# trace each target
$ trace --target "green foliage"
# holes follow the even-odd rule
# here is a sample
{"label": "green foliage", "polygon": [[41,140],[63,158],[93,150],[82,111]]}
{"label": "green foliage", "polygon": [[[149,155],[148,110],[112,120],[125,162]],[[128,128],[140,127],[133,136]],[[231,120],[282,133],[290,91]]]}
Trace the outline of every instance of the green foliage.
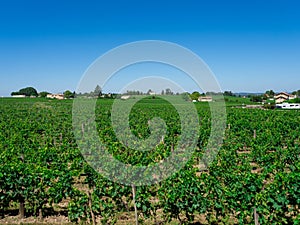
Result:
{"label": "green foliage", "polygon": [[174,94],[170,88],[166,88],[165,93],[165,95],[173,95]]}
{"label": "green foliage", "polygon": [[74,98],[75,96],[75,92],[72,92],[68,90],[67,90],[62,94],[64,94],[64,98],[69,99],[70,98]]}
{"label": "green foliage", "polygon": [[[209,106],[205,104],[195,104],[200,119],[199,138],[194,154],[187,164],[176,173],[165,180],[153,185],[136,187],[136,203],[140,221],[146,223],[165,223],[173,221],[182,224],[190,224],[202,218],[209,224],[254,224],[253,212],[255,207],[260,224],[299,224],[300,186],[300,116],[297,110],[291,111],[227,108],[228,116],[227,121],[228,125],[221,148],[214,162],[202,171],[198,169],[203,167],[201,159],[210,134],[211,119]],[[79,151],[75,141],[72,126],[72,100],[48,101],[41,99],[8,99],[2,98],[0,102],[0,212],[4,212],[12,204],[24,202],[27,215],[37,215],[47,207],[54,207],[63,202],[68,201],[67,209],[70,222],[91,222],[94,215],[104,224],[114,224],[120,214],[133,212],[132,195],[131,187],[115,183],[99,174],[85,161]],[[152,165],[168,157],[178,142],[181,134],[180,118],[174,107],[166,101],[158,97],[154,99],[149,98],[138,102],[132,109],[129,118],[129,123],[132,133],[141,139],[147,138],[151,134],[148,121],[155,117],[160,117],[166,122],[167,133],[162,141],[149,151],[136,151],[125,146],[118,140],[111,124],[111,114],[112,100],[98,100],[95,119],[100,139],[106,144],[108,150],[114,157],[127,164],[138,165]]]}
{"label": "green foliage", "polygon": [[41,92],[39,94],[40,97],[45,98],[46,98],[48,94],[51,94],[49,92],[45,91]]}
{"label": "green foliage", "polygon": [[269,102],[265,103],[263,107],[266,109],[275,109],[276,107],[276,106],[275,102]]}
{"label": "green foliage", "polygon": [[198,100],[199,96],[200,98],[200,93],[196,91],[194,91],[191,95],[190,93],[190,98],[193,100]]}
{"label": "green foliage", "polygon": [[273,90],[269,90],[264,93],[269,97],[274,97],[275,93]]}
{"label": "green foliage", "polygon": [[224,91],[223,95],[226,96],[234,96],[234,94],[230,91]]}
{"label": "green foliage", "polygon": [[289,103],[300,103],[300,98],[296,98],[294,99],[288,100]]}
{"label": "green foliage", "polygon": [[263,99],[262,96],[258,95],[253,95],[250,97],[250,101],[255,102],[262,102]]}
{"label": "green foliage", "polygon": [[300,96],[300,90],[296,90],[298,91],[293,91],[292,94],[295,95],[299,98]]}
{"label": "green foliage", "polygon": [[94,92],[91,94],[95,97],[100,97],[102,94],[102,90],[100,86],[98,84],[95,88]]}
{"label": "green foliage", "polygon": [[24,95],[28,97],[31,96],[33,96],[37,97],[38,95],[38,93],[36,89],[32,87],[28,87],[20,89],[18,92],[12,92],[11,94],[12,96],[17,95]]}

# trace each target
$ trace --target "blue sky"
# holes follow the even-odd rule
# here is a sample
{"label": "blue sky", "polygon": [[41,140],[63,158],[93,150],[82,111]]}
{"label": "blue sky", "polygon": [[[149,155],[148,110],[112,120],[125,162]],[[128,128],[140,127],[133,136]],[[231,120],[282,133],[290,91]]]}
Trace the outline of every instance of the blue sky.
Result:
{"label": "blue sky", "polygon": [[[263,92],[270,88],[276,91],[291,91],[300,89],[300,6],[299,1],[279,0],[267,1],[213,1],[188,1],[104,1],[47,1],[18,1],[0,1],[0,96],[6,96],[22,87],[33,86],[39,91],[61,92],[67,89],[75,90],[81,77],[92,62],[107,51],[119,45],[134,41],[145,40],[161,40],[173,42],[188,48],[200,56],[213,71],[223,90],[255,92]],[[193,85],[187,85],[191,92],[195,89]]]}

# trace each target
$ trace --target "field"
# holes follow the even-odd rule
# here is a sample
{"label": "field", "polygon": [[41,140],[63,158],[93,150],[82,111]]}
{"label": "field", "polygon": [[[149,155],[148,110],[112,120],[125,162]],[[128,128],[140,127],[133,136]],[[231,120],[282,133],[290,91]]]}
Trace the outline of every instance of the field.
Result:
{"label": "field", "polygon": [[[213,163],[203,170],[199,170],[201,158],[210,135],[210,109],[207,103],[195,103],[200,124],[199,135],[193,154],[184,167],[163,181],[147,186],[126,186],[113,181],[94,171],[81,154],[72,129],[72,100],[24,99],[0,98],[0,224],[71,224],[75,223],[106,224],[135,224],[135,206],[140,224],[256,224],[300,224],[300,110],[283,111],[279,110],[246,109],[232,107],[243,102],[242,98],[230,99],[226,106],[227,115],[226,128],[222,145]],[[113,101],[108,99],[98,100],[96,110],[97,131],[100,138],[107,147],[107,151],[117,159],[128,165],[146,166],[155,164],[169,156],[180,142],[181,128],[179,115],[171,104],[159,98],[141,100],[132,108],[129,119],[129,123],[132,133],[141,139],[150,137],[149,120],[154,117],[162,117],[167,127],[167,134],[150,152],[136,151],[125,146],[117,139],[111,124],[111,109]],[[88,126],[82,126],[82,132],[88,132]]]}

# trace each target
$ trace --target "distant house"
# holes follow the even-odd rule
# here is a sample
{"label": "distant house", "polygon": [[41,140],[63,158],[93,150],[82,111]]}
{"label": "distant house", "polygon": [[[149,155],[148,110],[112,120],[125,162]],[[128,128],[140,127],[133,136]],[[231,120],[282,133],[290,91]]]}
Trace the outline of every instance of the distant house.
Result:
{"label": "distant house", "polygon": [[198,99],[199,102],[212,102],[212,100],[213,100],[211,96],[200,96]]}
{"label": "distant house", "polygon": [[122,100],[126,100],[130,98],[130,95],[125,95],[121,96],[121,98]]}
{"label": "distant house", "polygon": [[292,95],[285,92],[281,92],[279,93],[274,96],[275,102],[276,103],[278,104],[288,100],[294,99],[297,97],[294,95]]}
{"label": "distant house", "polygon": [[48,98],[61,100],[64,99],[64,95],[62,94],[47,94],[46,98],[47,97]]}
{"label": "distant house", "polygon": [[17,98],[25,98],[27,96],[25,95],[12,95],[12,97]]}

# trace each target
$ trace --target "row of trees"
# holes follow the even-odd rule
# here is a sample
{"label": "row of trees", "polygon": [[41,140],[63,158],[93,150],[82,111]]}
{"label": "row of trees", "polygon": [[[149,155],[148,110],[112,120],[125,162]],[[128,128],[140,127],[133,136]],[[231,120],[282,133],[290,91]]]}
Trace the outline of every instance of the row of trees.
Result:
{"label": "row of trees", "polygon": [[[13,92],[12,91],[11,96],[15,96],[20,95],[28,97],[39,97],[46,98],[48,94],[52,94],[46,91],[43,91],[39,93],[38,92],[34,87],[25,87],[27,88],[23,88],[18,91]],[[76,93],[74,92],[76,91],[72,92],[70,90],[66,90],[63,94],[65,98],[75,98]]]}
{"label": "row of trees", "polygon": [[293,95],[297,95],[298,99],[300,96],[300,90],[296,90],[298,91],[293,91],[292,93]]}
{"label": "row of trees", "polygon": [[[63,93],[65,98],[74,98],[77,96],[93,97],[112,98],[117,98],[118,94],[113,93],[109,93],[107,94],[103,93],[102,89],[98,84],[93,91],[84,93],[78,93],[72,92],[69,90],[67,90]],[[38,93],[36,89],[32,87],[25,87],[27,88],[23,88],[18,91],[14,92],[11,93],[11,96],[22,95],[29,97],[33,97],[31,96],[38,97],[47,97],[47,95],[51,93],[45,91]],[[211,92],[201,93],[197,91],[195,91],[190,94],[191,93],[188,93],[191,99],[193,100],[197,100],[200,96],[211,95],[216,95],[218,94],[226,96],[236,96],[233,92],[229,91],[224,91],[223,93],[219,93]],[[247,96],[250,97],[251,101],[256,102],[261,102],[270,98],[274,98],[275,92],[272,90],[267,90],[264,94],[256,95],[251,95]],[[127,90],[126,94],[131,95],[142,95],[155,93],[150,89],[145,93],[141,91],[131,90]],[[172,95],[176,94],[169,88],[165,88],[167,89],[161,91],[160,95]],[[298,91],[293,91],[292,94],[295,95],[299,98],[300,96],[300,90],[296,90]],[[177,96],[180,93],[176,93]]]}
{"label": "row of trees", "polygon": [[[135,90],[127,90],[125,94],[132,95],[144,95],[155,94],[153,93],[157,94],[159,93],[156,93],[150,89],[146,92]],[[167,89],[161,91],[160,94],[161,95],[176,95],[174,94],[178,95],[180,93],[176,92],[178,93],[175,93],[169,88],[165,88]]]}
{"label": "row of trees", "polygon": [[[201,93],[197,91],[192,92],[194,93],[181,93],[182,94],[188,94],[193,99],[197,99],[201,96],[210,95],[218,95],[231,96],[235,96],[235,94],[230,91],[226,91],[217,93],[215,92],[211,92]],[[104,97],[105,94],[102,91],[101,87],[98,84],[93,92],[92,90],[90,93],[86,93],[82,94],[82,93],[77,94],[77,96],[92,96],[97,97],[95,96],[102,97],[100,96]],[[157,93],[156,93],[150,89],[146,92],[145,92],[137,90],[128,90],[123,94],[132,95],[140,95],[159,94]],[[178,92],[173,92],[170,88],[166,88],[159,93],[161,95],[179,95],[180,93]]]}
{"label": "row of trees", "polygon": [[22,95],[24,95],[28,97],[34,96],[37,97],[38,95],[38,93],[36,89],[32,87],[25,87],[27,88],[23,88],[18,91],[14,92],[11,93],[11,96]]}

